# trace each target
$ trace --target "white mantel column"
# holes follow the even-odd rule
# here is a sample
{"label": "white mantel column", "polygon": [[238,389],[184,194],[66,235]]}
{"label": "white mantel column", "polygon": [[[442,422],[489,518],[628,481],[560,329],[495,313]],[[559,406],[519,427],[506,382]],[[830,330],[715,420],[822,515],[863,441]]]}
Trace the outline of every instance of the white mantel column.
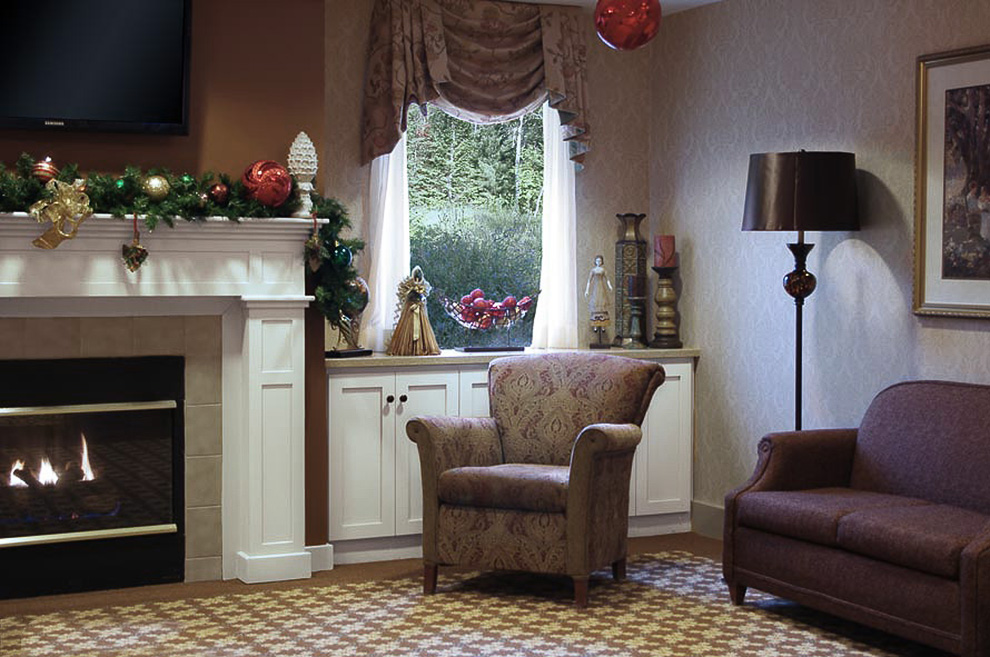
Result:
{"label": "white mantel column", "polygon": [[236,577],[250,583],[311,577],[311,556],[305,549],[304,415],[304,311],[311,297],[242,297],[242,304],[234,304],[223,317],[225,361],[224,365],[223,436],[224,464],[224,578]]}

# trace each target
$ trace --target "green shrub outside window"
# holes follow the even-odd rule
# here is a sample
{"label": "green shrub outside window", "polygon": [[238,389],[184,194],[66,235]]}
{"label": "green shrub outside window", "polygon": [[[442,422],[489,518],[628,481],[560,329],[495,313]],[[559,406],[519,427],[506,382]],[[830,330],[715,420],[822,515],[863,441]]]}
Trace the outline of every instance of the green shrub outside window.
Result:
{"label": "green shrub outside window", "polygon": [[447,315],[441,304],[442,295],[456,301],[480,288],[489,300],[502,301],[510,295],[518,299],[538,293],[541,259],[541,237],[543,178],[543,137],[542,112],[538,110],[513,121],[481,127],[452,117],[432,107],[426,118],[413,107],[409,113],[407,137],[411,264],[420,266],[434,290],[428,301],[429,316],[440,347],[505,345],[522,346],[531,344],[534,307],[511,329],[470,330],[463,328]]}

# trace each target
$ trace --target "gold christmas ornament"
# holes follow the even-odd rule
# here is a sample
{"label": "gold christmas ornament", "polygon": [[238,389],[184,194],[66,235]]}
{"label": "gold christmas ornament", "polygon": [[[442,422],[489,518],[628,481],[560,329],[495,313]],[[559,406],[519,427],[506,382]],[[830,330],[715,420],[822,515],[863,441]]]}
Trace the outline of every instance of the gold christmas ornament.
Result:
{"label": "gold christmas ornament", "polygon": [[51,194],[51,198],[34,203],[29,209],[29,213],[40,223],[51,222],[52,226],[44,233],[32,242],[37,248],[52,249],[57,248],[62,241],[76,236],[80,224],[93,214],[88,197],[82,190],[85,184],[80,179],[71,184],[52,179],[45,185],[45,189]]}
{"label": "gold christmas ornament", "polygon": [[153,201],[159,202],[165,199],[168,195],[171,189],[168,181],[164,176],[158,175],[152,175],[144,178],[142,182],[142,191]]}

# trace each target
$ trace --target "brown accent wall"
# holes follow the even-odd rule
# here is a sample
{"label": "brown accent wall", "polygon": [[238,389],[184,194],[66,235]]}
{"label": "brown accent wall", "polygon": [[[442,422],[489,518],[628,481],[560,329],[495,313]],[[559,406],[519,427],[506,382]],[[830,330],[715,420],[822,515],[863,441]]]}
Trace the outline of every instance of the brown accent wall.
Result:
{"label": "brown accent wall", "polygon": [[290,144],[298,131],[305,130],[325,154],[323,115],[323,0],[282,0],[278,3],[259,0],[194,0],[193,13],[190,92],[190,130],[188,136],[169,136],[0,130],[0,160],[10,165],[22,151],[37,157],[52,156],[57,163],[78,163],[82,171],[120,172],[128,164],[144,167],[167,167],[176,172],[200,173],[209,170],[239,175],[249,163],[262,158],[284,162]]}

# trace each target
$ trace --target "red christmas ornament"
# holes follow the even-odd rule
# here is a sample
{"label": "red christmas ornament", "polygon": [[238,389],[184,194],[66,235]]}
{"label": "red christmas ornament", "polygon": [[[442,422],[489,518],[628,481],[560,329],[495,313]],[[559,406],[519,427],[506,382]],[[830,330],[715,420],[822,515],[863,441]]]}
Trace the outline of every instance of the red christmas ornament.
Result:
{"label": "red christmas ornament", "polygon": [[269,207],[276,207],[282,205],[288,198],[291,192],[292,181],[291,176],[285,167],[273,161],[260,160],[252,164],[245,170],[242,181],[246,188],[250,197]]}
{"label": "red christmas ornament", "polygon": [[58,169],[52,161],[50,157],[47,157],[43,160],[35,163],[32,168],[32,176],[42,183],[45,184],[57,176],[59,172]]}
{"label": "red christmas ornament", "polygon": [[662,12],[659,0],[598,0],[595,12],[595,24],[598,35],[605,44],[617,50],[634,50],[644,45],[657,34],[661,21]]}
{"label": "red christmas ornament", "polygon": [[225,205],[228,199],[229,193],[229,187],[225,184],[221,182],[217,182],[210,187],[207,193],[209,199],[218,205]]}

